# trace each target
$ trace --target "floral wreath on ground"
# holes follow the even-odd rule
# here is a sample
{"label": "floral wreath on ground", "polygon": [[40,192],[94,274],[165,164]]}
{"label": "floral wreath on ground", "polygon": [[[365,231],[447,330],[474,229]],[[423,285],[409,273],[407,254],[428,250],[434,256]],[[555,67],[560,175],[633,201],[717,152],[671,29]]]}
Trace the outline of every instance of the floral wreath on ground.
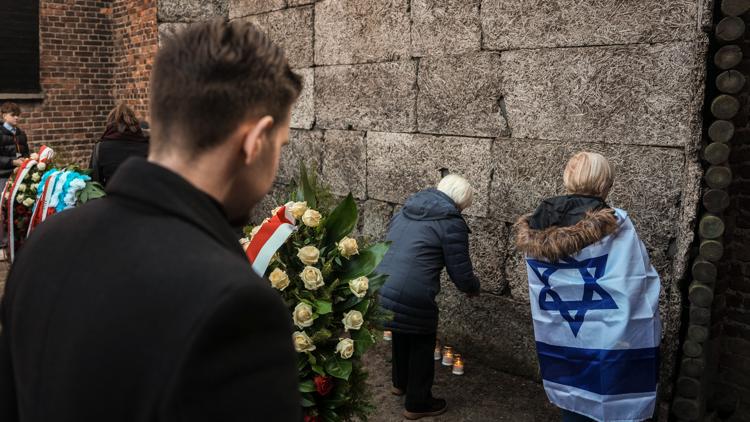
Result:
{"label": "floral wreath on ground", "polygon": [[289,310],[297,330],[293,334],[293,342],[298,355],[298,368],[305,422],[350,420],[354,417],[364,421],[374,409],[366,394],[366,373],[363,368],[362,357],[382,335],[382,325],[390,316],[378,306],[377,292],[387,277],[374,271],[389,248],[387,243],[363,244],[352,236],[358,220],[357,206],[351,194],[331,210],[332,197],[327,190],[318,186],[315,175],[309,176],[303,164],[300,171],[300,181],[291,185],[289,203],[272,211],[272,217],[265,220],[261,225],[244,229],[248,237],[242,241],[251,261],[260,247],[269,242],[268,235],[276,223],[293,225],[288,238],[281,244],[266,268],[256,269],[267,277],[273,287],[279,291]]}

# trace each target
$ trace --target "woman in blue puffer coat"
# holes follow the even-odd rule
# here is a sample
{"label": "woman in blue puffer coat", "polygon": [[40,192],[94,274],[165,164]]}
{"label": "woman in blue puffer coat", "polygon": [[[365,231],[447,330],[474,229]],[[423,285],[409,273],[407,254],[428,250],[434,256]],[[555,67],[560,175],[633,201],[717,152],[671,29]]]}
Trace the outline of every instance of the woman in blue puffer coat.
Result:
{"label": "woman in blue puffer coat", "polygon": [[431,391],[434,374],[434,364],[433,353],[435,345],[439,310],[435,299],[440,290],[440,273],[445,267],[449,276],[459,290],[473,296],[479,294],[480,282],[474,273],[469,253],[469,229],[460,212],[471,204],[473,195],[472,188],[464,178],[456,175],[448,175],[439,182],[437,189],[431,188],[418,192],[408,199],[403,207],[391,220],[386,240],[393,242],[377,271],[389,275],[388,280],[380,291],[382,307],[393,312],[395,318],[386,325],[393,333],[393,354],[392,367],[393,393],[397,395],[406,394],[404,417],[411,420],[444,413],[447,408],[445,400],[432,397]]}

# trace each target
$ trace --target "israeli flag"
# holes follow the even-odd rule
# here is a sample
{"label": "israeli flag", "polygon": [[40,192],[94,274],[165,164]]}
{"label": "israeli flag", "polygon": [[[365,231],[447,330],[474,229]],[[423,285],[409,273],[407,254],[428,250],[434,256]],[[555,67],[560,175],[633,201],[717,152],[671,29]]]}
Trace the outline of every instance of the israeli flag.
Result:
{"label": "israeli flag", "polygon": [[645,247],[636,233],[632,222],[623,210],[615,209],[620,230],[581,250],[575,255],[555,263],[527,258],[530,297],[536,344],[544,387],[550,401],[559,407],[601,421],[641,421],[653,416],[658,385],[661,326],[658,309],[660,278],[650,263]]}

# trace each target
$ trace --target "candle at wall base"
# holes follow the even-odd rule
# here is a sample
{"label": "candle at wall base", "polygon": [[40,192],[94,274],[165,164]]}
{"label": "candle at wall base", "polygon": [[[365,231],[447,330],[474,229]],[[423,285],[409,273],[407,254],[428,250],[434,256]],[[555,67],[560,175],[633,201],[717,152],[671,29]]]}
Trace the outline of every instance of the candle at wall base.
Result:
{"label": "candle at wall base", "polygon": [[437,343],[434,350],[434,360],[436,361],[440,361],[442,358],[441,348],[439,343]]}
{"label": "candle at wall base", "polygon": [[387,341],[391,341],[392,339],[392,332],[387,330],[385,331],[383,331],[383,340]]}
{"label": "candle at wall base", "polygon": [[463,375],[464,373],[464,362],[460,354],[456,354],[454,355],[452,372],[454,375]]}
{"label": "candle at wall base", "polygon": [[452,366],[453,364],[453,352],[452,347],[448,346],[443,347],[442,360],[442,365],[447,366]]}

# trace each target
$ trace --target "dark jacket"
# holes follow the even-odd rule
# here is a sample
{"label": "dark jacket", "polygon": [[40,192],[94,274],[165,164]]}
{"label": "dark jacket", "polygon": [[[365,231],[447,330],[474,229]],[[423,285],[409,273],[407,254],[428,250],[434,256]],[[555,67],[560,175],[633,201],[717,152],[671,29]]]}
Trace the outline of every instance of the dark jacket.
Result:
{"label": "dark jacket", "polygon": [[51,217],[32,234],[12,267],[3,301],[0,341],[0,421],[102,422],[183,421],[299,421],[301,416],[296,354],[293,348],[290,313],[268,282],[254,274],[219,204],[172,172],[139,158],[126,162],[107,188],[109,196]]}
{"label": "dark jacket", "polygon": [[128,130],[121,132],[117,131],[116,126],[109,126],[100,140],[94,147],[90,162],[90,167],[92,170],[92,179],[100,183],[105,186],[118,168],[124,161],[130,157],[139,157],[146,158],[148,154],[149,144],[149,139],[139,127],[138,132],[132,132]]}
{"label": "dark jacket", "polygon": [[382,307],[394,312],[394,319],[387,324],[393,331],[416,334],[427,334],[437,332],[439,310],[435,299],[440,290],[440,275],[443,267],[459,290],[468,293],[479,293],[480,283],[474,273],[469,253],[469,228],[453,201],[445,194],[435,189],[427,189],[412,196],[390,222],[387,238],[392,244],[377,271],[390,276],[380,291]]}
{"label": "dark jacket", "polygon": [[11,175],[14,168],[13,161],[20,156],[25,157],[30,157],[29,149],[27,137],[24,131],[17,127],[15,134],[8,130],[0,121],[0,178],[7,178]]}

